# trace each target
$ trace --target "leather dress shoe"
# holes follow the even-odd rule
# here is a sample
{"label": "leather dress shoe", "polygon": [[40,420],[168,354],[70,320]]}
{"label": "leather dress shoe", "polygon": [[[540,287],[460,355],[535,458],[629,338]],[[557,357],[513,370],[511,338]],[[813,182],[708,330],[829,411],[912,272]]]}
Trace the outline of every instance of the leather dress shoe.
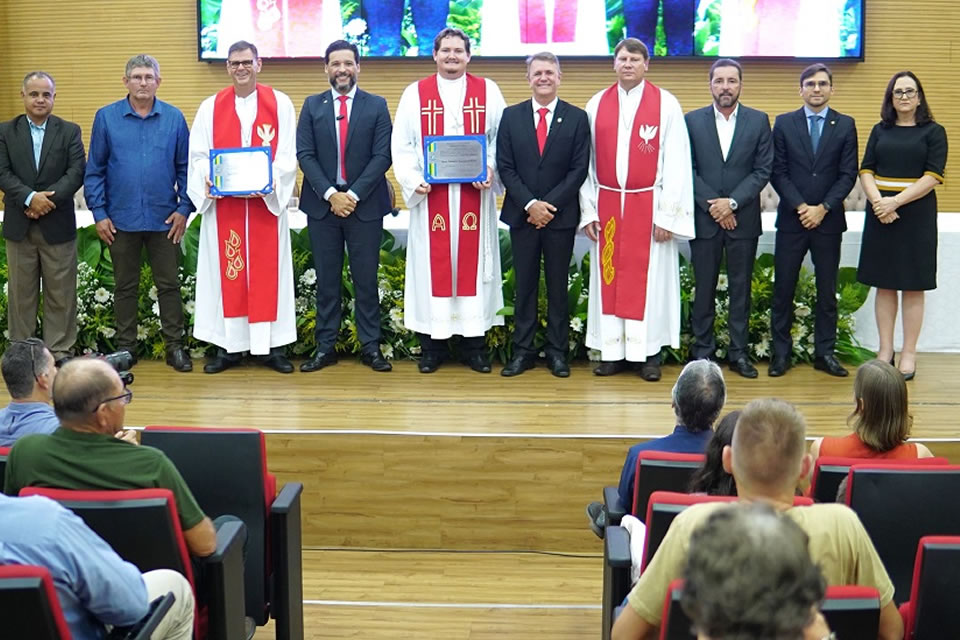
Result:
{"label": "leather dress shoe", "polygon": [[477,353],[465,357],[462,361],[463,363],[474,371],[480,373],[487,373],[491,372],[491,364],[489,359],[485,354]]}
{"label": "leather dress shoe", "polygon": [[329,352],[316,352],[313,357],[303,362],[300,366],[300,372],[313,372],[336,363],[338,359],[337,354],[333,351]]}
{"label": "leather dress shoe", "polygon": [[215,356],[207,362],[204,368],[204,372],[210,374],[218,373],[241,363],[243,356],[239,353],[228,353],[222,349],[218,349]]}
{"label": "leather dress shoe", "polygon": [[507,363],[501,371],[501,375],[505,377],[512,377],[520,374],[529,369],[534,368],[535,362],[532,357],[524,355],[514,355],[512,359]]}
{"label": "leather dress shoe", "polygon": [[598,538],[604,539],[605,535],[605,529],[607,525],[607,515],[603,504],[599,502],[592,502],[586,506],[586,513],[588,520],[588,525]]}
{"label": "leather dress shoe", "polygon": [[849,375],[849,373],[839,362],[835,355],[831,354],[828,354],[823,356],[815,358],[813,365],[816,370],[824,371],[833,376],[840,377],[845,377]]}
{"label": "leather dress shoe", "polygon": [[178,372],[188,372],[192,371],[193,367],[191,359],[187,352],[182,348],[178,348],[166,354],[166,363]]}
{"label": "leather dress shoe", "polygon": [[392,370],[392,366],[390,362],[385,359],[379,347],[362,353],[360,359],[362,364],[370,367],[373,371],[380,372],[388,372]]}
{"label": "leather dress shoe", "polygon": [[564,357],[556,354],[550,354],[548,353],[546,357],[548,367],[552,375],[556,377],[565,378],[570,376],[570,369],[569,365]]}
{"label": "leather dress shoe", "polygon": [[428,374],[436,371],[442,363],[443,359],[439,354],[424,351],[418,364],[418,369],[420,373]]}
{"label": "leather dress shoe", "polygon": [[749,360],[748,358],[744,356],[729,362],[729,368],[743,377],[752,379],[758,377],[758,371]]}
{"label": "leather dress shoe", "polygon": [[639,374],[642,379],[649,382],[660,381],[662,374],[659,358],[654,359],[652,358],[645,361],[640,364]]}
{"label": "leather dress shoe", "polygon": [[593,373],[599,376],[611,376],[619,373],[626,369],[626,363],[622,359],[617,361],[602,361],[598,366],[594,368]]}
{"label": "leather dress shoe", "polygon": [[792,366],[790,359],[788,357],[780,356],[774,356],[771,360],[768,369],[768,377],[779,377],[784,375]]}
{"label": "leather dress shoe", "polygon": [[131,360],[129,369],[138,364],[138,359],[136,355],[136,347],[120,347],[114,352],[117,353],[124,351],[129,354]]}
{"label": "leather dress shoe", "polygon": [[275,352],[263,357],[262,364],[267,367],[272,369],[277,372],[285,374],[294,372],[294,366],[286,356],[279,352]]}

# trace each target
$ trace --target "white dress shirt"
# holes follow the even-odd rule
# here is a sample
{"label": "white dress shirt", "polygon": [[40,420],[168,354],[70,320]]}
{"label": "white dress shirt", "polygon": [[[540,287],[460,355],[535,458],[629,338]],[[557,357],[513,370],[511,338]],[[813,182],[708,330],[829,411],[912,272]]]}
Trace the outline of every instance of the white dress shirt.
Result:
{"label": "white dress shirt", "polygon": [[716,128],[721,148],[723,160],[726,161],[735,131],[737,118],[740,104],[738,103],[728,119],[714,106]]}
{"label": "white dress shirt", "polygon": [[[547,132],[548,137],[553,118],[559,100],[556,96],[551,102],[546,105],[542,105],[533,98],[531,98],[533,114],[533,122],[535,132],[539,125],[540,115],[538,112],[540,108],[547,108],[549,112],[545,113]],[[534,198],[524,205],[524,209],[528,210],[537,200]]]}
{"label": "white dress shirt", "polygon": [[[334,128],[336,139],[337,172],[334,178],[335,183],[340,184],[340,177],[343,173],[340,163],[340,124],[338,118],[340,114],[340,106],[341,102],[339,99],[340,93],[332,89],[332,107],[334,118]],[[352,108],[357,89],[356,83],[347,94],[346,106],[348,126],[352,116]],[[337,188],[330,186],[323,195],[324,199],[328,201],[333,194],[338,192]],[[345,192],[358,202],[359,198],[352,189]]]}

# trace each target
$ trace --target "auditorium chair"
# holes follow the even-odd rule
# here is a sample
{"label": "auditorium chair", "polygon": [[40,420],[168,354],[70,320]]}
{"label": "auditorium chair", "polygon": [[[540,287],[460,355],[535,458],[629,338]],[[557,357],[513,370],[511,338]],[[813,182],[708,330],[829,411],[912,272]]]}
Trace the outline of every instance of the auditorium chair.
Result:
{"label": "auditorium chair", "polygon": [[925,536],[918,542],[909,601],[900,606],[900,610],[905,626],[905,640],[938,640],[944,638],[960,638],[960,612],[957,607],[957,598],[960,593],[960,536]]}
{"label": "auditorium chair", "polygon": [[634,476],[634,505],[625,505],[620,501],[618,487],[605,487],[603,491],[604,504],[606,509],[608,526],[619,525],[623,514],[630,513],[641,519],[646,514],[649,497],[654,491],[686,492],[692,475],[703,463],[705,458],[703,454],[691,454],[654,451],[640,451]]}
{"label": "auditorium chair", "polygon": [[[71,640],[72,636],[63,614],[50,573],[45,567],[26,565],[0,565],[0,617],[5,633],[12,633],[13,637],[34,640]],[[154,604],[145,618],[135,625],[123,628],[115,627],[106,640],[148,640],[171,607],[175,599],[173,593],[167,593]]]}
{"label": "auditorium chair", "polygon": [[960,503],[956,500],[960,492],[960,466],[942,465],[937,466],[907,465],[890,466],[871,463],[853,465],[848,474],[846,503],[856,512],[869,535],[894,585],[896,602],[903,603],[909,596],[917,546],[922,537],[932,535],[960,535]]}
{"label": "auditorium chair", "polygon": [[203,593],[198,593],[191,558],[185,543],[172,492],[165,489],[83,491],[27,487],[20,491],[20,496],[43,495],[59,502],[82,518],[86,524],[112,547],[120,557],[136,566],[142,572],[158,569],[172,569],[184,575],[193,588],[197,606],[195,618],[195,640],[236,640],[245,636],[243,577],[243,553],[240,522],[225,523],[217,532],[217,549],[212,555],[198,559],[203,565]]}
{"label": "auditorium chair", "polygon": [[271,615],[276,621],[276,639],[281,640],[303,640],[302,556],[300,498],[303,488],[302,483],[286,483],[277,494],[277,478],[268,472],[264,434],[255,428],[210,428],[147,426],[141,434],[141,444],[156,447],[165,453],[182,475],[201,508],[212,518],[226,514],[237,516],[247,524],[248,536],[245,570],[246,612],[258,625],[265,625]]}
{"label": "auditorium chair", "polygon": [[837,502],[837,494],[842,481],[847,477],[850,467],[856,464],[870,463],[880,465],[948,465],[949,461],[945,458],[939,457],[912,459],[873,459],[823,456],[816,459],[809,492],[815,502],[822,503]]}
{"label": "auditorium chair", "polygon": [[5,473],[6,462],[10,452],[10,447],[0,447],[0,492],[2,492],[3,488]]}

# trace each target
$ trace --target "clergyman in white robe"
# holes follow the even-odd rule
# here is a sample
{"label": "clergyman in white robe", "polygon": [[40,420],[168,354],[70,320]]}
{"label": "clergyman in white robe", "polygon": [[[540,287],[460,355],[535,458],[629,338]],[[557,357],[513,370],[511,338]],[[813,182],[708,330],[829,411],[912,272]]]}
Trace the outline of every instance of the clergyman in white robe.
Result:
{"label": "clergyman in white robe", "polygon": [[[678,240],[689,240],[695,236],[693,209],[694,205],[691,155],[684,115],[676,98],[661,88],[658,168],[653,193],[653,225],[672,232],[673,238],[664,242],[656,242],[651,231],[644,320],[625,319],[602,312],[601,263],[597,241],[591,246],[590,276],[586,346],[600,351],[602,361],[642,361],[658,354],[664,344],[679,349],[681,318]],[[635,113],[643,92],[645,80],[629,91],[617,86],[620,109],[616,167],[618,182],[625,185],[628,173],[629,143]],[[581,217],[580,228],[600,220],[597,212],[598,190],[596,163],[596,116],[604,89],[593,96],[586,106],[591,126],[591,159],[589,172],[580,192]]]}
{"label": "clergyman in white robe", "polygon": [[[493,174],[492,187],[481,192],[479,265],[477,271],[477,296],[434,297],[432,290],[431,277],[428,195],[414,192],[425,181],[421,129],[421,108],[417,82],[406,87],[399,102],[392,135],[392,155],[395,175],[402,189],[403,200],[410,212],[406,264],[404,306],[404,324],[409,329],[440,341],[455,335],[470,337],[482,336],[491,326],[504,324],[504,318],[497,313],[503,306],[501,265],[499,256],[497,194],[502,192],[495,166],[497,131],[505,103],[499,88],[492,80],[486,79],[485,135],[487,143],[487,163]],[[466,89],[466,75],[452,81],[438,75],[438,89],[444,108],[444,135],[464,135],[463,105]],[[460,189],[474,189],[471,184],[450,184],[449,191],[450,229],[460,229]],[[452,273],[453,282],[457,281],[458,233],[450,233]]]}
{"label": "clergyman in white robe", "polygon": [[[192,126],[189,146],[188,193],[202,219],[198,260],[194,337],[221,347],[229,353],[248,351],[254,355],[268,355],[272,347],[279,347],[296,341],[293,269],[287,207],[294,190],[297,169],[296,150],[296,117],[292,102],[286,94],[273,90],[276,96],[278,121],[277,146],[273,164],[274,191],[263,198],[268,210],[278,218],[278,279],[277,316],[275,321],[250,323],[247,317],[224,317],[218,248],[217,201],[207,197],[206,181],[209,176],[209,153],[213,145],[213,124],[215,95],[208,98],[200,105]],[[241,126],[242,147],[261,146],[261,139],[253,140],[253,125],[257,115],[257,90],[245,98],[235,97],[235,107]],[[246,264],[250,264],[248,256],[244,256]]]}
{"label": "clergyman in white robe", "polygon": [[571,0],[544,0],[544,14],[547,38],[545,42],[522,42],[518,0],[484,0],[481,11],[482,15],[481,29],[478,53],[484,56],[513,56],[528,55],[547,50],[559,56],[609,55],[610,49],[607,36],[606,15],[606,3],[602,0],[576,0],[576,24],[573,40],[568,42],[553,41],[554,25],[554,8],[559,3],[570,4]]}

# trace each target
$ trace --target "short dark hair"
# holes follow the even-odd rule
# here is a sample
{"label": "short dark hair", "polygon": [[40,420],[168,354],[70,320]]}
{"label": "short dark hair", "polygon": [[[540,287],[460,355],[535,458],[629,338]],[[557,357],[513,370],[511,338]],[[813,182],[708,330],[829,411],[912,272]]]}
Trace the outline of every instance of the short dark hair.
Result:
{"label": "short dark hair", "polygon": [[111,396],[116,378],[110,374],[114,371],[106,362],[93,358],[76,358],[67,362],[60,370],[54,382],[52,394],[55,413],[62,423],[82,423],[88,421],[92,413],[103,400]]}
{"label": "short dark hair", "polygon": [[701,493],[709,495],[730,496],[737,496],[736,483],[732,475],[723,468],[722,457],[722,452],[724,448],[732,443],[735,427],[741,413],[739,409],[725,415],[717,424],[713,435],[708,443],[704,453],[705,461],[692,477],[688,489],[688,493]]}
{"label": "short dark hair", "polygon": [[893,105],[893,92],[896,81],[902,77],[909,77],[916,83],[919,103],[917,107],[915,119],[918,127],[935,121],[932,112],[928,106],[923,88],[919,79],[912,71],[904,70],[893,75],[886,88],[881,109],[881,119],[883,126],[888,127],[895,126],[897,121],[897,112]]}
{"label": "short dark hair", "polygon": [[823,72],[827,74],[830,83],[832,86],[832,72],[829,67],[822,63],[815,63],[808,66],[801,72],[799,82],[800,86],[802,87],[806,79],[818,73]]}
{"label": "short dark hair", "polygon": [[622,40],[615,46],[614,53],[614,58],[616,58],[621,49],[626,49],[628,52],[642,55],[645,61],[649,61],[650,57],[649,49],[643,41],[637,38],[629,37]]}
{"label": "short dark hair", "polygon": [[43,341],[34,337],[23,340],[16,340],[10,342],[0,362],[0,370],[8,391],[13,399],[21,399],[29,397],[34,390],[35,376],[47,372],[49,363],[46,357],[47,349]]}
{"label": "short dark hair", "polygon": [[677,417],[681,424],[691,431],[698,432],[709,430],[719,415],[724,405],[726,398],[725,384],[722,372],[715,362],[703,359],[690,362],[683,368],[672,390],[672,399]]}
{"label": "short dark hair", "polygon": [[355,63],[359,63],[360,59],[360,55],[357,45],[342,39],[331,42],[326,49],[324,56],[324,63],[327,64],[332,53],[337,51],[344,50],[352,51]]}
{"label": "short dark hair", "polygon": [[809,536],[788,516],[778,514],[768,503],[757,502],[727,506],[716,511],[692,534],[684,574],[685,581],[680,604],[692,620],[696,631],[715,640],[767,640],[771,638],[801,638],[805,627],[812,623],[813,609],[825,596],[827,582],[808,552]]}
{"label": "short dark hair", "polygon": [[729,58],[719,58],[711,66],[709,72],[709,81],[712,81],[716,69],[723,67],[732,67],[737,69],[738,74],[738,78],[742,83],[742,65],[736,60]]}
{"label": "short dark hair", "polygon": [[463,40],[466,53],[470,56],[471,46],[469,36],[462,30],[457,28],[447,27],[443,29],[435,36],[433,44],[433,52],[436,53],[439,51],[440,45],[444,38],[453,37],[457,37]]}
{"label": "short dark hair", "polygon": [[240,40],[230,45],[227,54],[228,57],[234,53],[250,49],[256,61],[259,59],[258,50],[254,44],[244,40]]}

